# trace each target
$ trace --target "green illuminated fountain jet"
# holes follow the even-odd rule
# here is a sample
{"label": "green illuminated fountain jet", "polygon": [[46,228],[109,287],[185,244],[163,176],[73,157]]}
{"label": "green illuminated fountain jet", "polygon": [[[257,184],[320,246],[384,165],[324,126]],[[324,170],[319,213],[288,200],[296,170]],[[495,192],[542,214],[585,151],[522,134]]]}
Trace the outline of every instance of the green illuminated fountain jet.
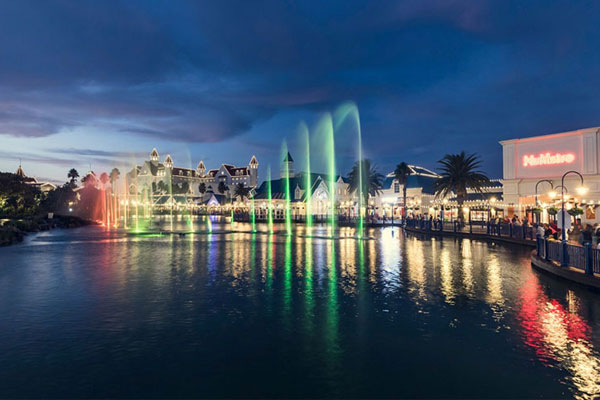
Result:
{"label": "green illuminated fountain jet", "polygon": [[304,122],[302,122],[299,127],[300,133],[303,137],[305,146],[305,163],[306,161],[305,170],[305,177],[304,175],[305,183],[305,211],[306,227],[307,235],[311,236],[313,223],[312,196],[311,165],[310,164],[310,137],[308,128]]}
{"label": "green illuminated fountain jet", "polygon": [[364,196],[363,189],[364,191],[363,179],[364,169],[362,163],[363,158],[362,151],[362,142],[360,118],[358,108],[354,103],[347,103],[337,108],[335,115],[336,119],[335,127],[337,131],[347,118],[351,118],[354,123],[357,134],[357,146],[359,165],[359,176],[358,199],[358,207],[357,234],[358,238],[362,238],[364,233],[364,220],[365,216],[364,212],[365,208],[364,201]]}
{"label": "green illuminated fountain jet", "polygon": [[290,181],[289,158],[291,157],[287,148],[287,144],[284,140],[282,147],[282,153],[284,154],[283,177],[285,200],[285,221],[286,233],[288,236],[292,234],[291,217],[291,204]]}

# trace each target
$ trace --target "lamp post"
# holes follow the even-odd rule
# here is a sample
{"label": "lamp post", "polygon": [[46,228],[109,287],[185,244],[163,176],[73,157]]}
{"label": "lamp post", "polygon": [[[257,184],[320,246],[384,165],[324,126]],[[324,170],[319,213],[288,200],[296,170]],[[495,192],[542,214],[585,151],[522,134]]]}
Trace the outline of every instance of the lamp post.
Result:
{"label": "lamp post", "polygon": [[[537,182],[535,186],[535,207],[538,208],[538,185],[541,183],[546,182],[550,184],[552,190],[553,188],[554,190],[554,186],[552,181],[547,179],[542,179]],[[539,220],[536,222],[540,222]]]}
{"label": "lamp post", "polygon": [[566,242],[565,216],[565,209],[564,194],[565,190],[564,181],[565,177],[570,174],[575,174],[580,177],[581,182],[581,186],[577,189],[578,193],[583,194],[587,191],[583,186],[584,180],[583,176],[577,171],[571,170],[564,173],[561,179],[561,210],[562,236],[562,242]]}

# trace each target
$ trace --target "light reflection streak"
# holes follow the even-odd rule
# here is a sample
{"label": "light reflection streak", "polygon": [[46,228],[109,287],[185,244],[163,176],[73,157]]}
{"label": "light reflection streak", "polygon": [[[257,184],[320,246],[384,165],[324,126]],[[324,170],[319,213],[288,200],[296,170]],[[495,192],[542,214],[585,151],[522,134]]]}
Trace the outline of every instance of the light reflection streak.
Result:
{"label": "light reflection streak", "polygon": [[445,245],[441,251],[440,256],[440,260],[441,268],[440,266],[441,288],[442,294],[444,295],[446,303],[450,304],[454,304],[456,294],[455,290],[453,286],[453,271],[451,262],[450,253],[449,249]]}
{"label": "light reflection streak", "polygon": [[549,366],[553,366],[552,360],[557,362],[561,367],[569,372],[567,378],[572,384],[576,390],[574,397],[578,399],[588,399],[597,398],[600,394],[600,365],[599,356],[591,341],[591,330],[587,323],[576,314],[568,311],[555,299],[549,299],[544,293],[536,278],[532,276],[521,288],[521,307],[518,316],[525,335],[525,343],[535,349],[537,357]]}
{"label": "light reflection streak", "polygon": [[465,239],[460,242],[461,251],[462,255],[461,263],[462,271],[462,280],[463,286],[468,297],[474,297],[473,265],[472,250],[472,243],[469,239]]}

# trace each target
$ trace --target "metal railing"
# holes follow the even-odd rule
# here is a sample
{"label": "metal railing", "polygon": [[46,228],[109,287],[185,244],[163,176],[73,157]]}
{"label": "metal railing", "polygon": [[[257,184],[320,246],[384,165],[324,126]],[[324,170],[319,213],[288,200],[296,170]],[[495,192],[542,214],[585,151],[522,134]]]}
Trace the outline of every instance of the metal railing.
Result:
{"label": "metal railing", "polygon": [[538,236],[537,239],[537,253],[540,258],[550,262],[557,262],[563,267],[571,267],[582,271],[589,275],[596,273],[600,273],[600,248],[593,248],[591,243],[585,243],[584,246],[556,240],[551,240]]}
{"label": "metal railing", "polygon": [[518,225],[510,223],[500,223],[496,224],[484,221],[471,221],[467,223],[460,223],[457,221],[446,221],[422,219],[406,219],[403,224],[407,228],[417,229],[427,231],[451,232],[458,233],[481,234],[527,241],[535,241],[537,225]]}

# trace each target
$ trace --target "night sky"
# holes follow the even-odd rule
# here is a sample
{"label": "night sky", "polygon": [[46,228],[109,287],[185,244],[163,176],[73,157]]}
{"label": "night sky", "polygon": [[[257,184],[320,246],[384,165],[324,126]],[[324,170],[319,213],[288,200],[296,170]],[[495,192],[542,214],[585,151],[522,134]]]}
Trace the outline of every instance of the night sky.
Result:
{"label": "night sky", "polygon": [[[312,130],[323,115],[350,101],[357,104],[362,122],[364,152],[385,174],[401,161],[433,168],[444,153],[464,151],[481,154],[485,171],[493,178],[501,177],[501,148],[498,141],[600,125],[600,2],[596,1],[404,1],[195,1],[48,1],[0,0],[0,171],[15,171],[20,157],[27,174],[63,182],[69,169],[104,171],[115,165],[125,169],[147,157],[154,146],[163,158],[170,152],[176,165],[195,167],[201,158],[210,169],[224,162],[245,165],[255,153],[261,165],[260,178],[264,179],[267,164],[277,171],[284,138],[298,164],[305,153],[298,140],[298,126],[303,120]],[[339,170],[345,174],[356,155],[356,133],[351,124],[344,124],[336,134]],[[313,145],[313,155],[318,161],[320,146]]]}

